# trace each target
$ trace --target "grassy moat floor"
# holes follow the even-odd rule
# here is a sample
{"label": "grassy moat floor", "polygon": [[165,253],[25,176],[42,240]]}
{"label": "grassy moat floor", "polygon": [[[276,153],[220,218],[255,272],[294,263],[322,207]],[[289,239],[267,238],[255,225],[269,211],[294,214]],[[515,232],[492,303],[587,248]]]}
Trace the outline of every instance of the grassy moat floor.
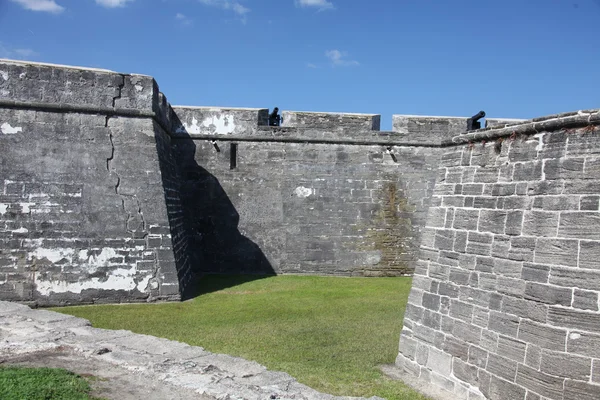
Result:
{"label": "grassy moat floor", "polygon": [[50,399],[71,400],[89,400],[96,399],[88,394],[91,390],[90,386],[85,379],[72,373],[62,369],[40,368],[8,367],[4,367],[0,366],[0,399],[5,400],[46,400]]}
{"label": "grassy moat floor", "polygon": [[59,308],[53,310],[91,320],[94,327],[109,329],[124,329],[143,334],[153,335],[203,347],[211,352],[228,354],[259,362],[272,370],[285,371],[302,383],[322,392],[338,395],[370,397],[375,395],[392,400],[427,399],[399,382],[388,379],[377,369],[380,364],[392,364],[397,354],[402,320],[411,283],[411,278],[349,278],[302,276],[280,276],[261,279],[240,276],[232,277],[209,276],[201,280],[199,295],[192,300],[180,303],[90,306]]}

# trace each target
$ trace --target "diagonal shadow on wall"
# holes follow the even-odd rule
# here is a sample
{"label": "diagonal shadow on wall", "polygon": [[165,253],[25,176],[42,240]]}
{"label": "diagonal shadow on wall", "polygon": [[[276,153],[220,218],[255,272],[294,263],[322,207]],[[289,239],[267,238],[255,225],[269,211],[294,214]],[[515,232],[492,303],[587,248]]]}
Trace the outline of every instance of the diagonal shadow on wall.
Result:
{"label": "diagonal shadow on wall", "polygon": [[[172,141],[172,151],[178,167],[180,182],[180,195],[183,211],[185,229],[188,240],[187,252],[191,269],[196,281],[206,275],[232,275],[232,279],[218,279],[219,285],[210,285],[209,292],[237,285],[250,280],[261,279],[275,274],[273,267],[258,245],[240,233],[238,228],[240,216],[217,178],[196,162],[196,146],[194,141],[184,129],[179,129],[176,137]],[[207,286],[193,283],[184,292],[182,298],[188,299],[207,292]],[[174,114],[173,126],[184,126]]]}

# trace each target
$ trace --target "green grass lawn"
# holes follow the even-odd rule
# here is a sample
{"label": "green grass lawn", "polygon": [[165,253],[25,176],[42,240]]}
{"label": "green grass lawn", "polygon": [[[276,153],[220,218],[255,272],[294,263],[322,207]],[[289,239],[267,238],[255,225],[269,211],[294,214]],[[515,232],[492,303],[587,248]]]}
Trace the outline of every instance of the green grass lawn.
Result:
{"label": "green grass lawn", "polygon": [[378,369],[377,365],[393,363],[396,357],[403,315],[411,282],[411,278],[346,278],[303,276],[282,276],[253,280],[243,277],[220,277],[212,276],[201,279],[201,295],[190,301],[181,303],[130,305],[105,305],[61,308],[54,310],[89,319],[96,328],[124,329],[179,341],[203,347],[212,352],[230,354],[259,362],[272,370],[285,371],[301,382],[320,391],[338,395],[367,396],[377,395],[389,399],[426,399],[399,382],[386,379]]}
{"label": "green grass lawn", "polygon": [[5,400],[87,400],[94,399],[88,395],[91,389],[86,380],[68,371],[60,369],[40,368],[8,367],[0,367],[0,399]]}

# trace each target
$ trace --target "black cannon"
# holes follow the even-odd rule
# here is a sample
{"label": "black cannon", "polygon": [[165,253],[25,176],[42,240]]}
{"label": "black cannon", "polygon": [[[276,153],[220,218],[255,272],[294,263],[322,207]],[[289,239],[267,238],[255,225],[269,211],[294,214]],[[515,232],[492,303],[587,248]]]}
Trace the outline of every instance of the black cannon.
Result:
{"label": "black cannon", "polygon": [[278,113],[279,110],[278,107],[275,107],[272,112],[269,116],[268,122],[269,126],[280,126],[281,122],[282,122],[282,118]]}
{"label": "black cannon", "polygon": [[477,121],[486,116],[486,114],[484,111],[480,111],[480,112],[473,116],[467,120],[467,131],[478,130],[476,129],[481,129],[481,123]]}

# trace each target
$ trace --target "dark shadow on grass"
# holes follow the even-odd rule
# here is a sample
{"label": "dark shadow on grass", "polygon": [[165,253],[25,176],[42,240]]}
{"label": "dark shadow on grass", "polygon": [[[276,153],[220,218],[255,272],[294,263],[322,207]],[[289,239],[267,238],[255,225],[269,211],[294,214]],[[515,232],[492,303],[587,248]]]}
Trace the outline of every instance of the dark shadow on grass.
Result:
{"label": "dark shadow on grass", "polygon": [[205,275],[199,278],[196,287],[196,296],[199,296],[215,292],[258,280],[276,276],[275,273],[271,275]]}
{"label": "dark shadow on grass", "polygon": [[[174,113],[173,118],[173,127],[179,127],[172,142],[172,151],[177,164],[179,180],[179,196],[181,201],[182,215],[187,245],[185,251],[189,266],[178,272],[181,282],[185,280],[182,293],[182,300],[188,300],[206,292],[207,288],[203,286],[201,277],[208,275],[229,275],[229,279],[219,280],[221,289],[275,274],[273,267],[258,245],[240,233],[238,228],[240,216],[217,178],[196,162],[196,146],[194,141],[185,130],[182,124]],[[238,279],[230,277],[232,275],[244,275]]]}

